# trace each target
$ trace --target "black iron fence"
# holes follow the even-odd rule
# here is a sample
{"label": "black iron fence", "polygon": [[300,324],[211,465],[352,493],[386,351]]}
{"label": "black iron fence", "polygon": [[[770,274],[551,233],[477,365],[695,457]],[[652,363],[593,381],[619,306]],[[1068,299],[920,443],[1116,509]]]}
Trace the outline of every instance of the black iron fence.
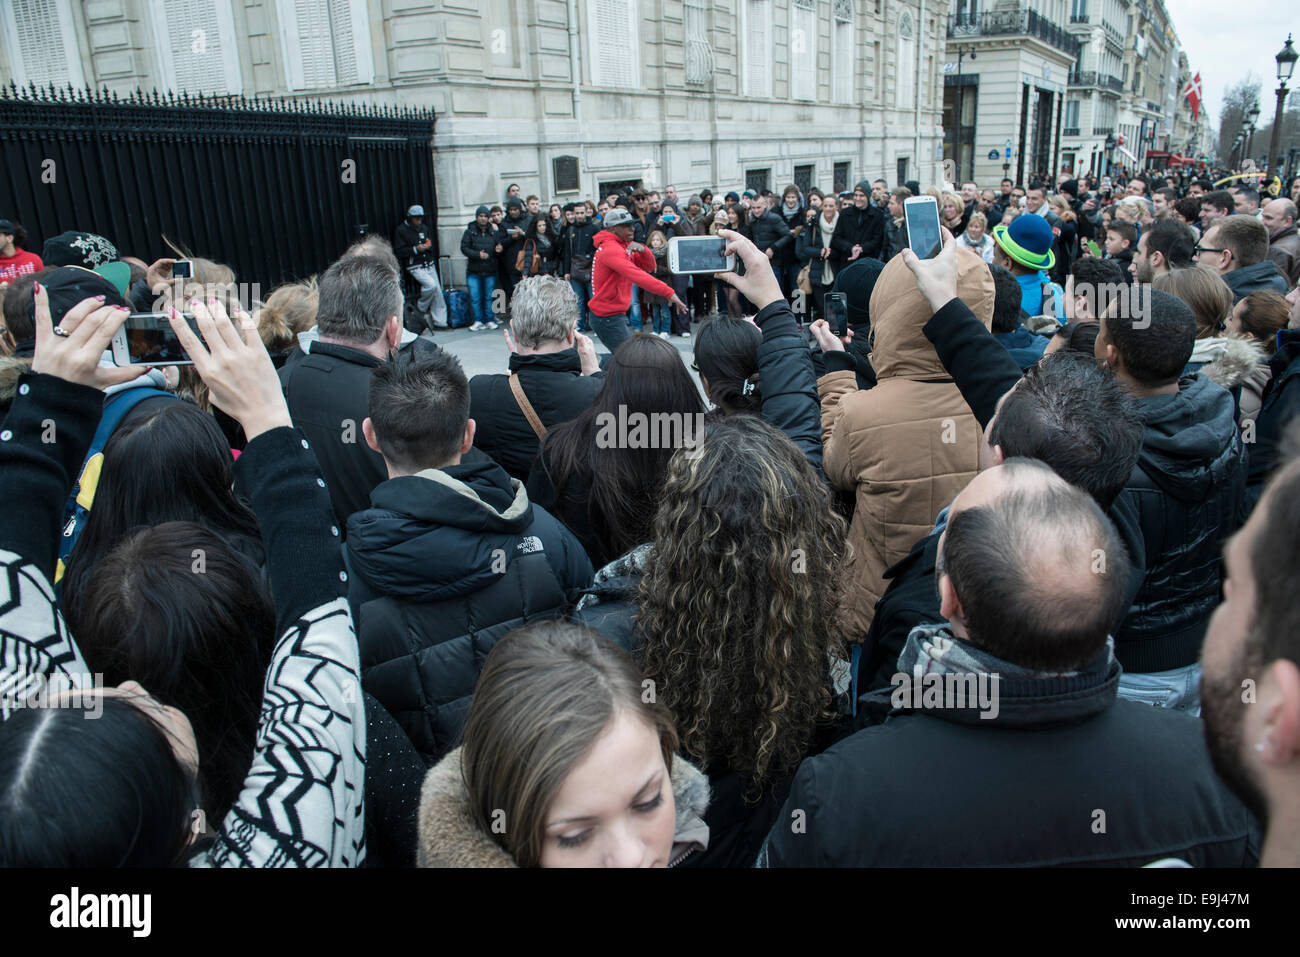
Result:
{"label": "black iron fence", "polygon": [[197,254],[232,266],[240,283],[261,283],[266,293],[274,284],[320,271],[366,228],[390,238],[411,204],[423,205],[429,230],[437,243],[432,141],[434,117],[430,111],[280,100],[140,94],[121,99],[107,92],[10,88],[0,88],[0,216],[21,221],[31,237],[29,244],[38,255],[44,239],[70,229],[99,233],[114,242],[122,254],[148,259],[169,254],[163,235]]}

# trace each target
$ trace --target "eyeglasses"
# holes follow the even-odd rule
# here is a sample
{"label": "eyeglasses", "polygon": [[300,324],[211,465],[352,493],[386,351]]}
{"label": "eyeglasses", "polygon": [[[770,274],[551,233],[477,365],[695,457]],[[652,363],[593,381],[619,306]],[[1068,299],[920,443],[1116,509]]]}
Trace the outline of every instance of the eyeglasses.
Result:
{"label": "eyeglasses", "polygon": [[1194,249],[1194,254],[1211,253],[1221,253],[1227,250],[1223,248],[1213,248],[1197,245]]}

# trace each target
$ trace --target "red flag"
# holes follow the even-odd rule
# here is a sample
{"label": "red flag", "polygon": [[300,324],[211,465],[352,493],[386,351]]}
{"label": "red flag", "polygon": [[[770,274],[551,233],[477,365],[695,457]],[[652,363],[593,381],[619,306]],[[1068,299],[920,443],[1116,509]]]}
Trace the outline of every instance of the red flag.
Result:
{"label": "red flag", "polygon": [[1194,124],[1198,121],[1199,109],[1202,93],[1200,73],[1198,72],[1189,83],[1183,92],[1183,96],[1186,98],[1190,105]]}

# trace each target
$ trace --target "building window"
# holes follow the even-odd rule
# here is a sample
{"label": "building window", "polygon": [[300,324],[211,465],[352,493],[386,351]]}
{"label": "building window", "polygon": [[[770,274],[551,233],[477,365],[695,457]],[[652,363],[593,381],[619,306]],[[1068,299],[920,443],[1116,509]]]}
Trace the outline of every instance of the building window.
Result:
{"label": "building window", "polygon": [[853,32],[853,9],[852,0],[835,0],[834,4],[832,65],[833,71],[833,101],[843,103],[852,102],[854,98],[855,70]]}
{"label": "building window", "polygon": [[10,63],[14,82],[21,87],[30,84],[80,87],[85,83],[72,15],[70,0],[5,0],[0,7],[5,45],[10,51]]}
{"label": "building window", "polygon": [[708,33],[707,10],[703,0],[687,0],[684,10],[684,29],[686,84],[706,84],[713,78],[713,57]]}
{"label": "building window", "polygon": [[1064,126],[1069,129],[1076,129],[1079,127],[1080,109],[1080,101],[1076,99],[1069,99],[1066,104]]}
{"label": "building window", "polygon": [[743,0],[743,34],[744,38],[743,65],[743,91],[745,95],[756,97],[771,97],[772,59],[771,0]]}
{"label": "building window", "polygon": [[796,165],[794,168],[794,185],[801,191],[804,196],[805,200],[809,191],[813,186],[813,182],[815,175],[815,165]]}
{"label": "building window", "polygon": [[365,0],[279,0],[280,31],[285,57],[287,86],[290,90],[327,89],[347,85],[372,83],[374,75],[370,30]]}
{"label": "building window", "polygon": [[791,7],[790,52],[791,97],[797,100],[814,100],[816,95],[817,40],[815,6],[815,0],[793,0]]}
{"label": "building window", "polygon": [[837,194],[847,190],[850,176],[850,163],[846,162],[838,162],[833,165],[833,180],[832,189]]}
{"label": "building window", "polygon": [[230,0],[153,0],[154,26],[162,85],[168,89],[193,93],[240,93],[242,86]]}
{"label": "building window", "polygon": [[746,189],[755,191],[756,193],[765,190],[770,189],[770,168],[746,170],[745,175]]}
{"label": "building window", "polygon": [[896,162],[896,182],[899,186],[905,184],[909,178],[908,173],[909,157],[899,157]]}
{"label": "building window", "polygon": [[901,108],[911,108],[915,103],[915,81],[916,59],[915,32],[910,12],[904,11],[899,19],[895,85],[897,92],[896,107]]}
{"label": "building window", "polygon": [[633,89],[639,88],[639,5],[636,0],[590,0],[588,29],[592,85],[599,86]]}

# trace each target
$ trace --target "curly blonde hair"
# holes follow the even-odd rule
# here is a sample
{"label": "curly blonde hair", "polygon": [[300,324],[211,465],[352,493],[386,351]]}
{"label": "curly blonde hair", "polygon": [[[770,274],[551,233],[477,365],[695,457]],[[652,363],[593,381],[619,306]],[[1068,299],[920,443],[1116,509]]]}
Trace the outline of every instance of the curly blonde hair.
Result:
{"label": "curly blonde hair", "polygon": [[846,553],[845,522],[832,508],[826,488],[801,451],[782,433],[752,415],[738,414],[712,423],[699,447],[677,451],[669,465],[654,524],[653,548],[640,589],[637,627],[644,643],[641,665],[675,718],[684,752],[714,773],[723,768],[749,775],[747,797],[756,797],[771,778],[792,770],[805,754],[817,722],[834,714],[829,675],[831,656],[843,657],[843,633],[839,618],[840,582]]}

